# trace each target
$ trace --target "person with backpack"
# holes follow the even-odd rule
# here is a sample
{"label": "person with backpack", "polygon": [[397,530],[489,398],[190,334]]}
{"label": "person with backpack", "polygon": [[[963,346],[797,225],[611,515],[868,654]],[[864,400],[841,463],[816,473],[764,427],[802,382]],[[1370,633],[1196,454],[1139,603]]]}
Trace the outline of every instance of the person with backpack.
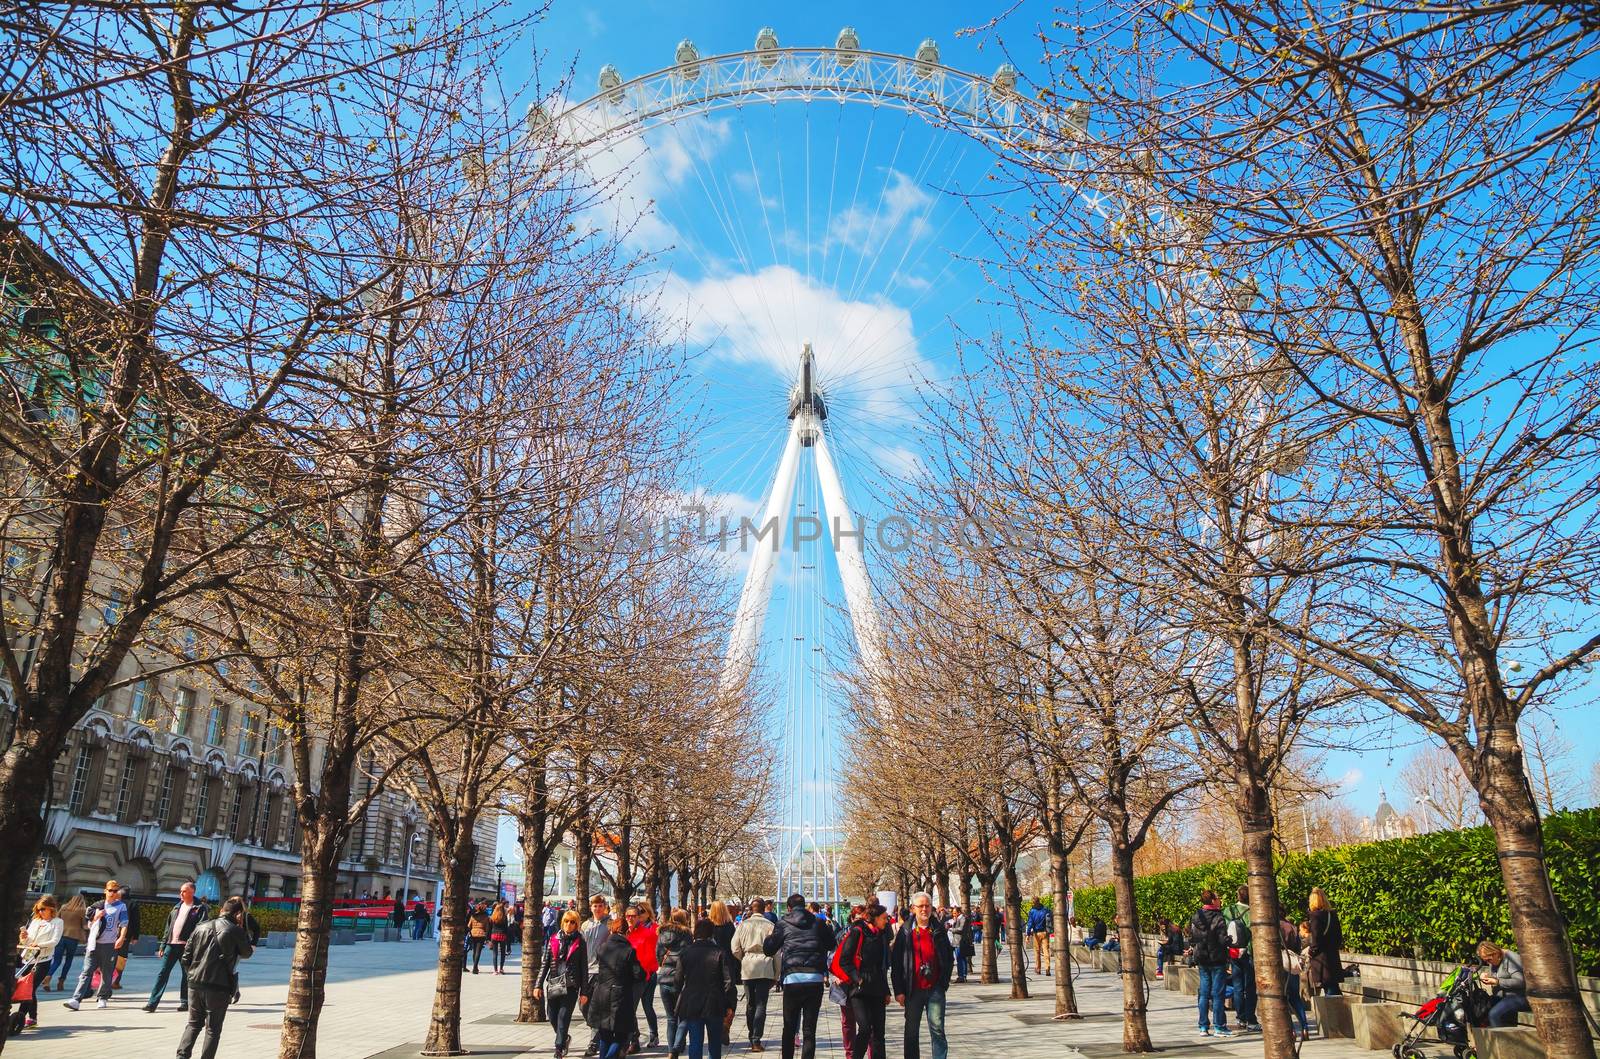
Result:
{"label": "person with backpack", "polygon": [[891,974],[896,1002],[904,1008],[904,1059],[920,1059],[920,1024],[926,1019],[932,1044],[932,1059],[947,1059],[948,1047],[945,1029],[945,1003],[954,964],[954,954],[946,933],[932,915],[932,898],[927,892],[917,892],[910,899],[911,917],[895,936],[891,953]]}
{"label": "person with backpack", "polygon": [[886,1010],[890,989],[889,958],[889,912],[882,904],[875,901],[868,903],[865,917],[848,930],[835,951],[830,968],[847,994],[855,1025],[850,1059],[886,1059]]}
{"label": "person with backpack", "polygon": [[1240,1030],[1246,1032],[1260,1032],[1260,1027],[1256,1019],[1256,987],[1253,957],[1253,939],[1251,931],[1248,887],[1240,885],[1237,890],[1237,901],[1226,906],[1223,911],[1229,938],[1230,973],[1233,985],[1235,1013]]}
{"label": "person with backpack", "polygon": [[762,1052],[768,999],[776,978],[776,962],[764,952],[765,938],[773,932],[774,924],[765,917],[765,901],[756,897],[751,903],[751,912],[737,925],[732,941],[732,957],[739,962],[739,976],[744,984],[746,997],[745,1004],[748,1042],[750,1052]]}
{"label": "person with backpack", "polygon": [[1228,962],[1229,941],[1226,924],[1217,895],[1209,888],[1201,893],[1201,906],[1190,922],[1188,936],[1191,961],[1198,971],[1199,985],[1197,1000],[1199,1033],[1203,1036],[1231,1037],[1235,1034],[1227,1027],[1224,978]]}
{"label": "person with backpack", "polygon": [[782,984],[783,1002],[782,1059],[794,1059],[796,1033],[803,1034],[802,1059],[814,1059],[816,1043],[816,1026],[825,987],[829,952],[835,948],[836,940],[832,927],[807,909],[804,896],[796,892],[786,899],[786,912],[762,944],[763,953],[776,959],[778,979]]}
{"label": "person with backpack", "polygon": [[535,990],[535,997],[544,999],[548,1018],[555,1035],[555,1059],[563,1059],[570,1045],[570,1026],[572,1017],[588,979],[588,954],[577,911],[569,910],[562,915],[557,933],[549,939],[547,954]]}
{"label": "person with backpack", "polygon": [[687,1030],[678,1020],[676,1009],[681,980],[680,962],[682,952],[691,940],[691,927],[688,911],[682,908],[672,909],[657,935],[657,983],[666,1017],[666,1037],[671,1059],[678,1059],[685,1049],[687,1042]]}
{"label": "person with backpack", "polygon": [[1051,929],[1051,912],[1044,907],[1040,898],[1036,896],[1033,899],[1024,924],[1024,935],[1032,940],[1035,959],[1035,974],[1050,975],[1049,967],[1051,962],[1049,948]]}

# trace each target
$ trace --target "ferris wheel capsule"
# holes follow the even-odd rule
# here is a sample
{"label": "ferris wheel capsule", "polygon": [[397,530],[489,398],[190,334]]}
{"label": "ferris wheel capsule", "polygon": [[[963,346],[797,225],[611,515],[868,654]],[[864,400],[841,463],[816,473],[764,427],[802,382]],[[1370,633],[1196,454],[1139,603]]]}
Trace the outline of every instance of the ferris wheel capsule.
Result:
{"label": "ferris wheel capsule", "polygon": [[1084,138],[1087,134],[1090,117],[1090,108],[1088,103],[1083,101],[1070,104],[1064,111],[1064,122],[1077,138]]}
{"label": "ferris wheel capsule", "polygon": [[1002,63],[996,71],[992,79],[992,91],[999,96],[1010,96],[1015,94],[1018,82],[1018,73],[1015,67],[1009,63]]}
{"label": "ferris wheel capsule", "polygon": [[931,72],[931,67],[940,65],[940,55],[937,43],[934,39],[928,38],[923,40],[916,50],[915,56],[918,72],[925,74]]}
{"label": "ferris wheel capsule", "polygon": [[608,64],[600,71],[598,82],[600,91],[611,104],[620,104],[624,96],[622,89],[623,81],[619,73],[614,65]]}
{"label": "ferris wheel capsule", "polygon": [[779,45],[775,32],[771,27],[764,27],[758,32],[755,42],[755,49],[758,54],[758,60],[763,67],[770,68],[777,62]]}
{"label": "ferris wheel capsule", "polygon": [[697,78],[699,73],[699,54],[697,49],[690,40],[684,39],[677,46],[675,53],[675,60],[679,76],[685,80],[693,80]]}
{"label": "ferris wheel capsule", "polygon": [[548,111],[542,104],[536,102],[528,104],[525,120],[525,126],[529,136],[535,138],[543,138],[553,125],[553,121]]}
{"label": "ferris wheel capsule", "polygon": [[843,67],[847,67],[854,63],[857,54],[860,50],[860,43],[856,32],[853,27],[847,26],[841,29],[836,39],[835,48],[838,64]]}

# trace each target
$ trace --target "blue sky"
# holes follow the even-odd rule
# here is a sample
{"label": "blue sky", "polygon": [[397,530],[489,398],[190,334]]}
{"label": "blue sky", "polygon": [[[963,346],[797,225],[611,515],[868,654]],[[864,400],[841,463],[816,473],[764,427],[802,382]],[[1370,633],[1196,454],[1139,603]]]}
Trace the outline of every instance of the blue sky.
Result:
{"label": "blue sky", "polygon": [[[803,342],[812,342],[830,398],[832,443],[852,506],[871,520],[883,515],[881,496],[889,479],[914,467],[929,438],[920,410],[920,383],[953,372],[958,330],[980,334],[1005,323],[975,262],[993,250],[961,193],[983,191],[993,158],[981,144],[892,109],[822,102],[732,107],[658,128],[593,159],[595,174],[615,184],[607,219],[628,228],[634,247],[658,254],[661,305],[680,325],[697,358],[694,412],[701,444],[698,492],[734,515],[753,513],[771,478],[785,434],[785,394]],[[944,64],[988,77],[1005,60],[1032,69],[1031,18],[1053,16],[1044,6],[1023,7],[1006,21],[1003,33],[1019,47],[1008,54],[993,33],[957,35],[993,12],[949,3],[767,5],[647,2],[601,5],[557,2],[521,54],[540,53],[545,77],[572,69],[571,98],[592,93],[603,65],[614,64],[624,80],[668,66],[680,39],[691,39],[703,56],[750,49],[760,27],[771,26],[783,46],[830,46],[842,25],[854,26],[864,49],[911,53],[925,37],[937,41]],[[832,801],[830,758],[840,744],[833,668],[843,660],[842,594],[829,550],[818,544],[784,556],[768,615],[763,658],[782,686],[766,731],[787,748],[785,817],[822,822]],[[1385,785],[1395,799],[1400,767],[1421,742],[1421,731],[1386,721],[1361,731],[1356,748],[1328,751],[1325,768],[1354,808],[1370,813]],[[1600,752],[1597,726],[1563,723],[1583,771]],[[815,478],[803,469],[795,500],[799,514],[817,506]],[[725,556],[730,592],[743,577],[742,556]],[[508,83],[526,77],[527,69],[509,68]]]}

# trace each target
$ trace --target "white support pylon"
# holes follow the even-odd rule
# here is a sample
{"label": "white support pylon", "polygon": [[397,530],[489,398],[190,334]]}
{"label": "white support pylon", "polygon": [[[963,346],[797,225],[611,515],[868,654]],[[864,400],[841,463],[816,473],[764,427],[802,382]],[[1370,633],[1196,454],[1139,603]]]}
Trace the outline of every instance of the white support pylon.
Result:
{"label": "white support pylon", "polygon": [[773,576],[779,551],[790,540],[789,527],[793,489],[799,468],[800,449],[808,448],[814,451],[829,539],[835,548],[852,627],[868,681],[880,673],[884,655],[864,558],[864,531],[857,531],[822,427],[828,414],[822,396],[814,383],[814,356],[808,342],[802,352],[799,380],[791,394],[788,437],[758,525],[754,534],[739,533],[740,545],[750,547],[752,552],[730,639],[722,680],[723,691],[733,691],[743,684],[755,666],[758,644],[771,594]]}

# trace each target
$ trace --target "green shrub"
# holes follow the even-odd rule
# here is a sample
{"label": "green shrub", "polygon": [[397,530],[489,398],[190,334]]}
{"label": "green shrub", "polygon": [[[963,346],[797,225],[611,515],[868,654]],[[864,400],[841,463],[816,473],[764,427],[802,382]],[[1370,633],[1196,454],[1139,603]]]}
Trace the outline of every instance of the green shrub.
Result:
{"label": "green shrub", "polygon": [[[1302,919],[1312,886],[1322,886],[1339,912],[1348,950],[1372,954],[1448,960],[1463,958],[1483,937],[1514,944],[1492,832],[1487,826],[1287,855],[1275,861],[1283,907]],[[1600,808],[1554,813],[1544,821],[1547,864],[1556,899],[1566,918],[1580,974],[1600,975]],[[1136,879],[1135,888],[1142,922],[1148,926],[1164,915],[1183,925],[1193,915],[1201,889],[1212,887],[1226,899],[1246,880],[1243,862],[1235,859]],[[1074,911],[1081,924],[1098,917],[1114,922],[1114,899],[1109,886],[1077,890]]]}
{"label": "green shrub", "polygon": [[297,914],[288,910],[257,905],[253,908],[252,912],[263,934],[271,932],[292,932],[297,930]]}
{"label": "green shrub", "polygon": [[137,903],[139,918],[139,932],[141,936],[155,937],[159,941],[165,926],[167,916],[172,906],[170,903],[150,901]]}

